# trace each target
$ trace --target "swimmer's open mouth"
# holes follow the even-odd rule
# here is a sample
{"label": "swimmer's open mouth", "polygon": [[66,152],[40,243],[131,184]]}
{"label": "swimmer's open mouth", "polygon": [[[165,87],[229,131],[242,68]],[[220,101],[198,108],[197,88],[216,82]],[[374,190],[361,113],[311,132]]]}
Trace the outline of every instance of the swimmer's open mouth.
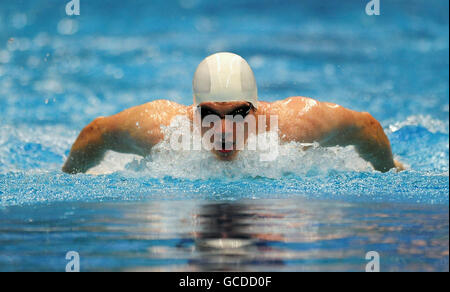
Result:
{"label": "swimmer's open mouth", "polygon": [[216,154],[219,158],[219,159],[228,161],[228,160],[233,158],[235,153],[235,151],[233,150],[218,150],[217,149]]}
{"label": "swimmer's open mouth", "polygon": [[217,150],[221,153],[230,153],[234,150]]}
{"label": "swimmer's open mouth", "polygon": [[227,143],[223,143],[215,149],[221,155],[226,157],[227,156],[231,154],[235,151],[235,143],[231,142]]}

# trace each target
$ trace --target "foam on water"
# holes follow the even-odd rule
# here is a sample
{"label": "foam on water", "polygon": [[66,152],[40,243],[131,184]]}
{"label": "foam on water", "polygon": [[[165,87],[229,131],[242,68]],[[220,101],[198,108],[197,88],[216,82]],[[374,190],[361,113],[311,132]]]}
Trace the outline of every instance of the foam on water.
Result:
{"label": "foam on water", "polygon": [[196,179],[203,179],[228,178],[235,179],[263,177],[277,179],[290,174],[311,176],[318,175],[324,175],[332,171],[371,171],[369,164],[362,160],[351,147],[345,148],[334,147],[330,148],[323,148],[316,146],[307,150],[303,150],[303,144],[294,142],[279,146],[279,157],[273,161],[260,161],[261,151],[242,150],[237,160],[230,162],[223,162],[218,160],[208,151],[193,152],[189,151],[175,151],[162,145],[158,145],[158,149],[154,152],[151,157],[143,161],[145,174],[154,177],[162,177],[169,176],[177,178]]}
{"label": "foam on water", "polygon": [[[279,155],[275,161],[261,161],[261,155],[264,151],[254,151],[246,149],[239,154],[239,159],[232,162],[223,162],[216,159],[211,152],[204,150],[172,150],[169,139],[172,133],[178,129],[179,122],[176,118],[171,126],[164,130],[166,139],[154,147],[150,156],[144,159],[137,156],[108,152],[103,162],[89,173],[104,174],[119,171],[139,172],[149,177],[160,178],[168,176],[176,178],[199,179],[260,177],[277,178],[290,174],[314,176],[336,171],[351,171],[374,172],[373,168],[365,161],[359,157],[352,147],[336,147],[324,148],[314,144],[305,144],[293,142],[279,145]],[[34,170],[39,169],[45,171],[58,170],[66,158],[71,145],[78,133],[63,126],[47,126],[30,128],[22,126],[16,127],[6,125],[0,127],[0,173]],[[403,121],[388,125],[386,131],[391,139],[396,158],[412,166],[411,170],[443,173],[448,172],[448,126],[430,117],[420,117],[412,116]],[[433,143],[436,151],[429,151],[429,148],[425,148],[427,143]],[[304,146],[313,146],[306,150]],[[410,147],[411,143],[418,147]]]}
{"label": "foam on water", "polygon": [[423,116],[425,115],[419,115],[415,116],[409,116],[406,120],[398,122],[394,122],[394,123],[388,126],[388,132],[392,133],[400,130],[406,126],[418,126],[422,127],[426,129],[432,133],[438,133],[449,134],[449,120],[444,121],[440,120],[434,119],[429,115]]}
{"label": "foam on water", "polygon": [[[144,175],[155,178],[162,178],[167,176],[175,178],[194,179],[208,179],[227,178],[236,179],[261,177],[277,179],[290,174],[311,176],[318,175],[325,175],[331,171],[373,171],[369,164],[358,156],[352,147],[333,147],[327,148],[319,147],[318,143],[306,144],[293,142],[279,145],[278,139],[271,138],[277,134],[272,132],[249,137],[247,145],[257,145],[257,141],[266,141],[268,149],[277,149],[277,158],[272,161],[262,161],[261,156],[268,153],[259,147],[255,150],[249,150],[248,147],[239,153],[238,159],[228,162],[218,160],[211,152],[204,149],[198,150],[193,150],[192,138],[189,150],[173,150],[170,139],[174,132],[178,131],[182,123],[190,124],[187,118],[180,117],[173,120],[171,125],[163,130],[165,139],[153,148],[150,156],[142,160],[134,158],[132,163],[126,165],[126,169],[140,172]],[[99,174],[110,172],[113,166],[110,161],[123,161],[127,159],[110,153],[106,163],[91,170],[91,173]],[[114,166],[119,168],[119,163]]]}
{"label": "foam on water", "polygon": [[[352,146],[346,147],[321,147],[317,144],[306,144],[294,142],[274,145],[270,145],[271,149],[278,148],[278,157],[273,161],[261,161],[261,154],[267,153],[261,149],[255,151],[246,149],[240,152],[237,160],[230,162],[218,161],[211,152],[204,150],[175,150],[171,147],[170,140],[171,134],[178,130],[183,120],[174,119],[171,126],[163,130],[166,139],[154,147],[150,156],[144,159],[131,155],[126,155],[109,152],[102,164],[92,169],[89,173],[96,174],[102,174],[126,170],[138,172],[149,177],[158,178],[168,177],[191,179],[199,179],[230,178],[234,179],[263,177],[276,179],[290,174],[311,176],[327,174],[338,171],[344,172],[348,171],[375,172],[371,164],[360,158]],[[415,171],[425,170],[429,172],[437,171],[442,175],[448,174],[448,144],[445,139],[448,134],[448,125],[430,117],[412,116],[403,121],[389,125],[386,131],[394,140],[394,152],[396,158],[407,165],[410,170]],[[428,151],[423,140],[429,138],[434,138],[436,142],[435,146],[440,151]],[[276,143],[274,139],[268,138],[266,134],[262,134],[264,141],[271,143]],[[423,156],[414,162],[407,156],[419,155]],[[406,135],[411,141],[399,140]],[[410,142],[420,147],[410,148]],[[257,139],[261,137],[249,137],[249,144],[252,139]],[[411,169],[411,165],[420,166]],[[424,165],[429,167],[424,169]]]}

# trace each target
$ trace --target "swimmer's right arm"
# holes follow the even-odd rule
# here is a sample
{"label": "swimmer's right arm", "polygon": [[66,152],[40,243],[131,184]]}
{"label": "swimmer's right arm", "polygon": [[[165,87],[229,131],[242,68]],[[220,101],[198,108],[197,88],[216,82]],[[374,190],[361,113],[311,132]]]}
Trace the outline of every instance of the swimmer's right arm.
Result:
{"label": "swimmer's right arm", "polygon": [[116,152],[134,154],[142,156],[148,155],[152,147],[158,143],[163,139],[163,135],[161,131],[161,125],[169,125],[172,118],[177,115],[187,114],[187,107],[165,100],[158,100],[143,105],[131,108],[113,116],[97,118],[82,130],[72,147],[69,155],[61,171],[72,174],[84,173],[93,167],[99,164],[103,159],[106,151],[111,150]]}

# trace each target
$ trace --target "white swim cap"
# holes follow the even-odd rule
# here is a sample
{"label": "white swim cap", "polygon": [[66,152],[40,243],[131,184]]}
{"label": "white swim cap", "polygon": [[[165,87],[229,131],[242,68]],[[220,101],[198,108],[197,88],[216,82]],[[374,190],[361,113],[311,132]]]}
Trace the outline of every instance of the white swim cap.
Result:
{"label": "white swim cap", "polygon": [[255,78],[252,70],[246,61],[238,55],[232,53],[222,52],[211,55],[204,59],[198,66],[193,79],[193,85],[194,105],[197,106],[204,102],[221,102],[246,101],[250,103],[256,108],[257,106],[257,88]]}

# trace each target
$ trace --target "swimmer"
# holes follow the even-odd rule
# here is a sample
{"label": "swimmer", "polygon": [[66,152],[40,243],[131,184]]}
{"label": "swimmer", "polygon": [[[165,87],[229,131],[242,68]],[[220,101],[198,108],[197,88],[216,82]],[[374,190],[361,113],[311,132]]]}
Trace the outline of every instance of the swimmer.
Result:
{"label": "swimmer", "polygon": [[[226,161],[238,159],[239,150],[236,146],[236,135],[225,129],[234,129],[237,124],[224,116],[242,116],[241,122],[245,123],[250,117],[266,116],[267,124],[261,127],[264,131],[270,130],[270,116],[276,116],[278,120],[278,135],[282,142],[318,143],[324,147],[353,145],[360,156],[367,161],[378,171],[385,172],[395,168],[401,171],[404,167],[393,159],[390,143],[379,122],[368,113],[350,110],[333,103],[321,102],[305,97],[290,97],[276,102],[264,102],[258,100],[256,81],[252,69],[242,57],[231,53],[217,53],[206,58],[199,65],[193,77],[193,105],[186,106],[167,100],[156,100],[124,111],[113,116],[97,118],[83,129],[74,143],[62,170],[69,174],[84,173],[100,163],[108,150],[139,155],[144,157],[149,155],[153,146],[165,139],[160,126],[169,126],[175,116],[186,116],[192,123],[198,114],[202,120],[209,116],[216,117],[221,123],[206,127],[202,124],[201,132],[203,136],[210,129],[219,135],[212,137],[212,143],[231,146],[213,148],[212,152],[219,160]],[[246,142],[250,131],[245,131],[244,142]]]}

